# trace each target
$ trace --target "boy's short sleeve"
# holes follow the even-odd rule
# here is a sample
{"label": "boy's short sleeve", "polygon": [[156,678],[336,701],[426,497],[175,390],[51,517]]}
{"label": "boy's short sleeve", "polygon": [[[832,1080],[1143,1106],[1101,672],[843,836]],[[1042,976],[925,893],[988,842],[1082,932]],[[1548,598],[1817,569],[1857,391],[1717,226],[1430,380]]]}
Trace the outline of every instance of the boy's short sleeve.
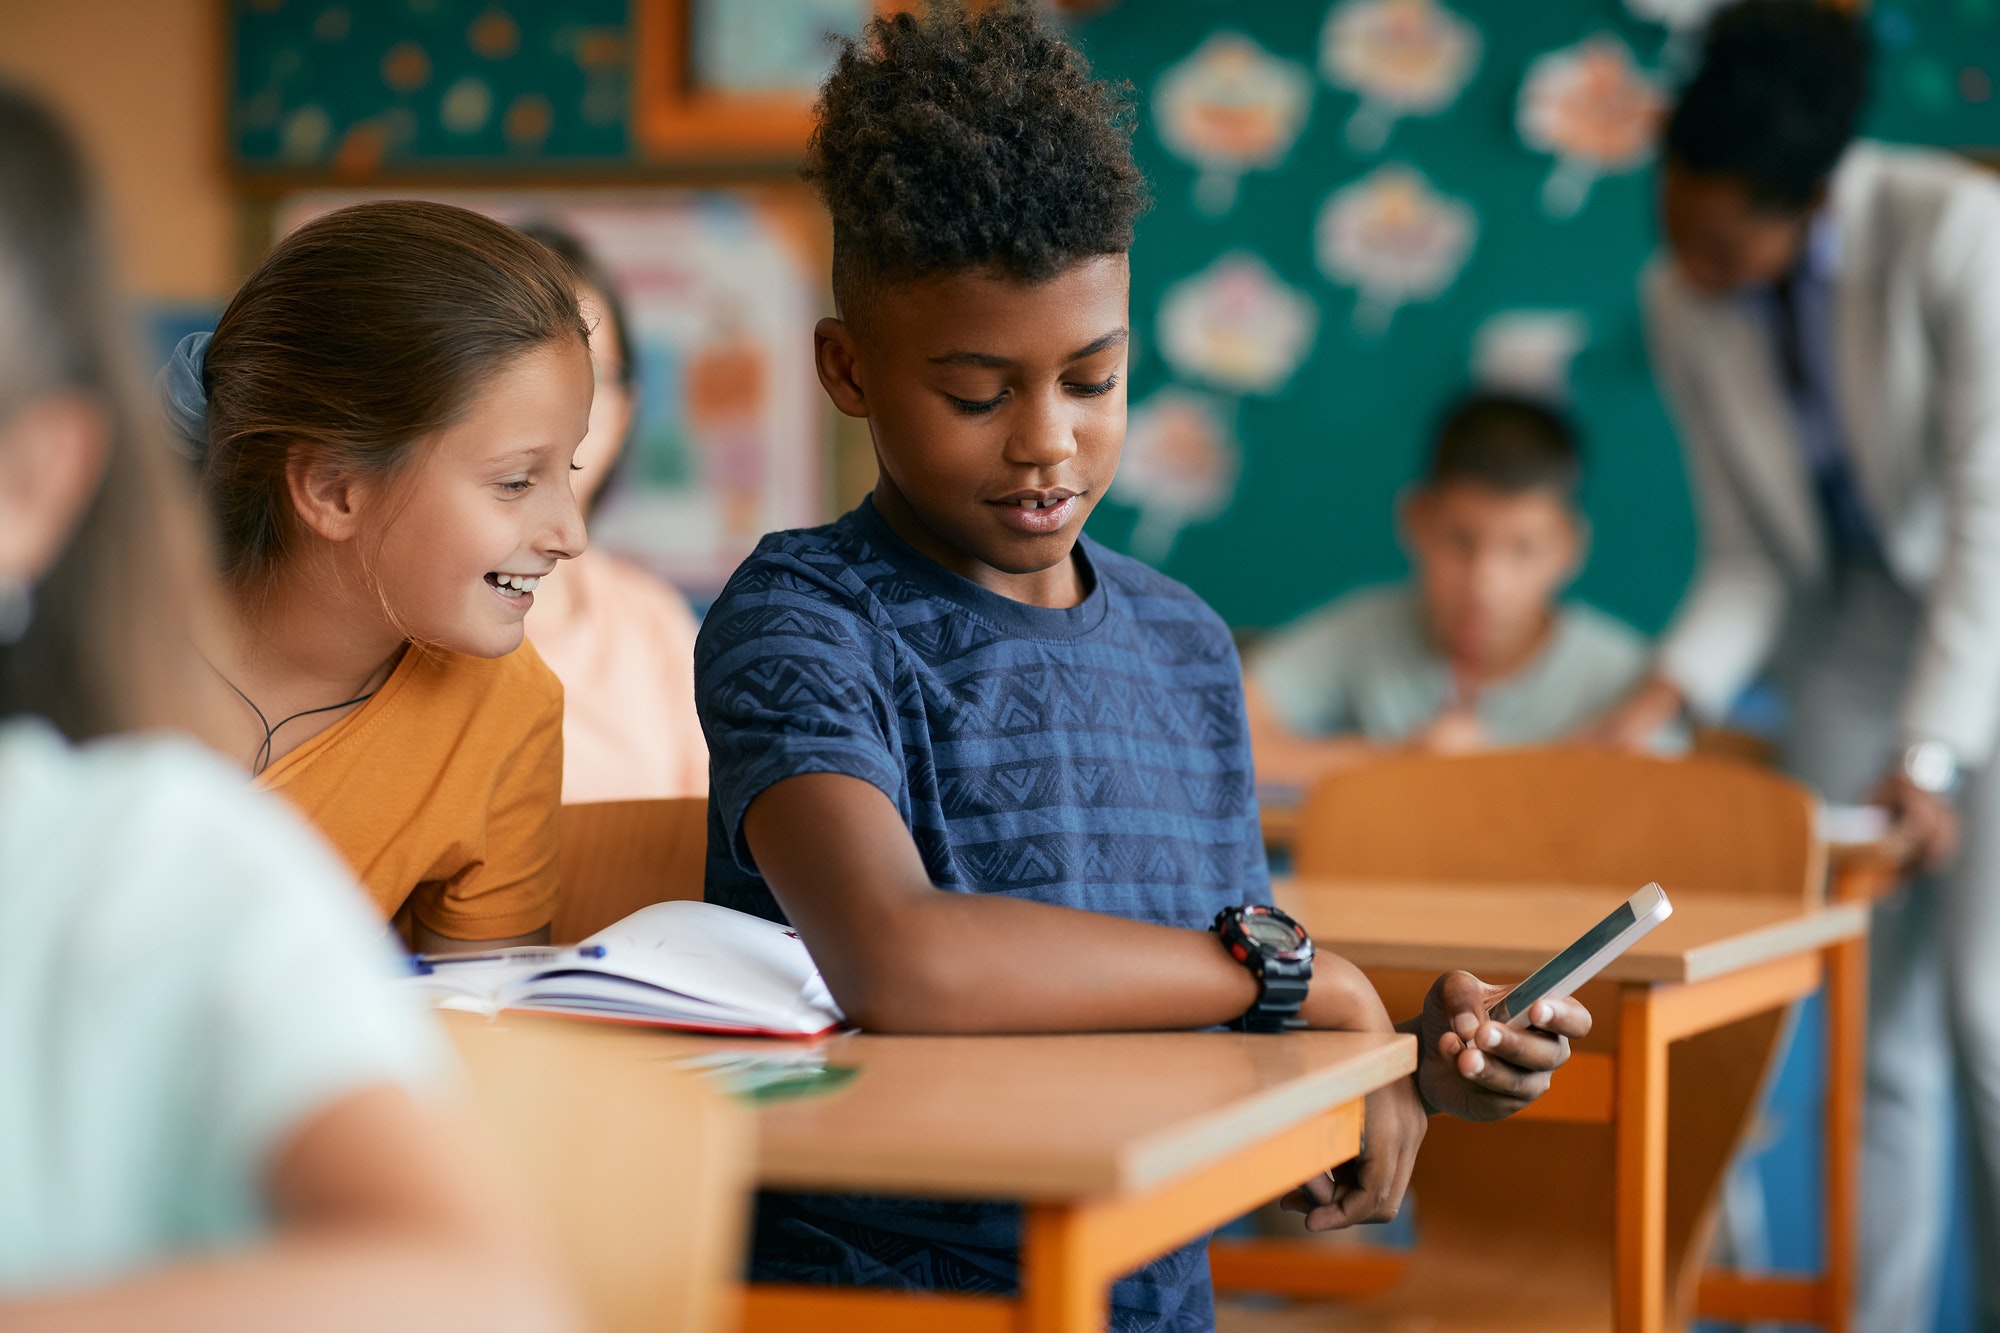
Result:
{"label": "boy's short sleeve", "polygon": [[1274,633],[1251,653],[1246,674],[1257,686],[1280,722],[1293,732],[1310,737],[1333,735],[1357,729],[1342,667],[1348,645],[1345,617],[1324,611]]}
{"label": "boy's short sleeve", "polygon": [[742,821],[751,803],[769,787],[787,778],[808,773],[838,773],[858,778],[880,788],[908,819],[909,789],[897,724],[895,655],[889,634],[872,623],[861,595],[815,571],[760,553],[747,562],[704,621],[696,651],[696,704],[710,753],[711,806],[737,866],[749,875],[758,873],[742,837]]}

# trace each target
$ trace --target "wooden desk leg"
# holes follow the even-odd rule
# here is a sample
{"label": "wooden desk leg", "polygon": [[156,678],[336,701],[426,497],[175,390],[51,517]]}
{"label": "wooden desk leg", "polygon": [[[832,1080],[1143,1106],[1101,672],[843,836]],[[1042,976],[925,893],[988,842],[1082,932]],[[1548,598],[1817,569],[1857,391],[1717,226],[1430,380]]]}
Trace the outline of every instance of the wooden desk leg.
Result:
{"label": "wooden desk leg", "polygon": [[1866,1028],[1867,949],[1865,936],[1830,946],[1826,951],[1827,1082],[1825,1100],[1824,1186],[1825,1194],[1822,1325],[1830,1333],[1848,1333],[1854,1304],[1860,1162]]}
{"label": "wooden desk leg", "polygon": [[1102,1333],[1108,1322],[1109,1285],[1092,1273],[1081,1221],[1073,1208],[1054,1205],[1030,1205],[1024,1209],[1021,1254],[1019,1333]]}
{"label": "wooden desk leg", "polygon": [[1663,1333],[1665,1310],[1666,1135],[1667,1117],[1667,1044],[1662,1038],[1651,986],[1627,986],[1621,992],[1616,1111],[1615,1326],[1617,1333]]}

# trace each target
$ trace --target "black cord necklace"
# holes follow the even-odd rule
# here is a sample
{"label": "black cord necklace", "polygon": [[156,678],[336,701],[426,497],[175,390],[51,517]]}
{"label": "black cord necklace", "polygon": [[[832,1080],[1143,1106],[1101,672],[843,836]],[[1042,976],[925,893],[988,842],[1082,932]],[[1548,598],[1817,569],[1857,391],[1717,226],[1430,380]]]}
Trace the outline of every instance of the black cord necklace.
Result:
{"label": "black cord necklace", "polygon": [[264,739],[253,757],[252,776],[259,776],[268,768],[276,732],[284,726],[301,718],[343,709],[367,702],[379,692],[380,686],[356,697],[339,703],[301,711],[281,719],[275,724],[269,722],[257,704],[204,656],[204,660],[217,676],[253,711],[264,730]]}

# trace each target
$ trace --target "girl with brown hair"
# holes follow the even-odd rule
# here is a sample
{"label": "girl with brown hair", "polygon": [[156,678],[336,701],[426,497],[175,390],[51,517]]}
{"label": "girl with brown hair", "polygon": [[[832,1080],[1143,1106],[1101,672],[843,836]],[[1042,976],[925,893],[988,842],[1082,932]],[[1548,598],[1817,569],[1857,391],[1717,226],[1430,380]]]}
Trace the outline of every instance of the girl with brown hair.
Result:
{"label": "girl with brown hair", "polygon": [[574,1326],[506,1206],[428,1100],[442,1056],[435,1032],[383,980],[392,958],[349,872],[282,802],[244,788],[240,771],[164,728],[200,726],[210,682],[189,641],[208,580],[195,516],[161,444],[129,407],[85,171],[59,126],[29,99],[0,87],[0,1182],[0,1325],[10,1329],[556,1329]]}
{"label": "girl with brown hair", "polygon": [[330,837],[407,940],[422,951],[545,940],[557,888],[556,824],[562,783],[562,688],[522,637],[537,582],[586,543],[569,476],[594,393],[587,335],[571,274],[546,248],[474,212],[430,202],[380,202],[349,207],[309,222],[279,244],[235,295],[213,335],[186,338],[163,377],[171,420],[195,460],[221,554],[231,616],[203,648],[231,697],[223,743],[267,788],[283,792]]}

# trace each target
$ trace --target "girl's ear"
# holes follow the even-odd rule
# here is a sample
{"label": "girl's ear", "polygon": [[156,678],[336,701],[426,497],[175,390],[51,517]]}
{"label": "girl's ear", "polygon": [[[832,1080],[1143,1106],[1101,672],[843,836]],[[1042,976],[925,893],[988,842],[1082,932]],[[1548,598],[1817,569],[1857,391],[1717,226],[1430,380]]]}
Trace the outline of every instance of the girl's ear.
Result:
{"label": "girl's ear", "polygon": [[850,417],[865,418],[869,413],[858,369],[858,349],[852,328],[844,320],[829,317],[820,319],[815,330],[815,366],[820,381],[829,398],[840,412]]}
{"label": "girl's ear", "polygon": [[360,488],[352,474],[307,457],[295,451],[287,458],[285,478],[293,510],[304,525],[323,539],[335,542],[351,540],[359,531]]}
{"label": "girl's ear", "polygon": [[110,445],[110,428],[102,409],[85,397],[62,392],[32,401],[0,426],[0,578],[34,582],[52,566],[103,477]]}

